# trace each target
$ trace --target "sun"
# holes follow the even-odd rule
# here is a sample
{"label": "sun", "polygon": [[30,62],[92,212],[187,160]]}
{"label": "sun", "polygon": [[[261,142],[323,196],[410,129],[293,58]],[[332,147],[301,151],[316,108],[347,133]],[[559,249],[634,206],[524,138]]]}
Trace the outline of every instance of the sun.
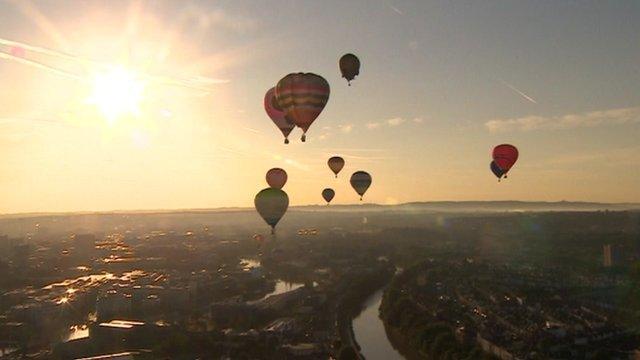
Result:
{"label": "sun", "polygon": [[140,104],[143,99],[143,95],[145,87],[145,82],[135,73],[122,67],[114,67],[95,74],[92,85],[92,90],[91,94],[87,100],[89,104],[95,105],[102,115],[110,122],[112,122],[124,116],[137,116],[140,111]]}

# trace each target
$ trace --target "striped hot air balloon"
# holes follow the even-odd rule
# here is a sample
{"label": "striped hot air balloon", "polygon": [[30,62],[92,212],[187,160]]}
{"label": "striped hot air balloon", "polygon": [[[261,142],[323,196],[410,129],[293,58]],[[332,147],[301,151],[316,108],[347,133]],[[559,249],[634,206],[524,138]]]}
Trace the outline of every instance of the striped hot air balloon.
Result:
{"label": "striped hot air balloon", "polygon": [[321,113],[328,101],[330,93],[330,87],[327,81],[321,76],[311,73],[292,73],[287,75],[278,82],[275,90],[277,103],[285,112],[288,119],[292,120],[294,124],[303,130],[302,141],[306,141],[306,133],[311,125]]}

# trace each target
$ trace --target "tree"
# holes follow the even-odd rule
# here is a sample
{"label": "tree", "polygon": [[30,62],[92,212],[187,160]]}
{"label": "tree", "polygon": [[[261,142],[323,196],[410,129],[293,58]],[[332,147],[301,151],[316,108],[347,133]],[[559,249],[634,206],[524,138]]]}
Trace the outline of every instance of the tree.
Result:
{"label": "tree", "polygon": [[349,346],[346,346],[341,349],[338,359],[341,360],[357,360],[358,356],[356,351],[353,347]]}
{"label": "tree", "polygon": [[435,359],[439,359],[446,351],[456,346],[456,341],[454,335],[450,331],[448,332],[440,333],[435,339],[432,343],[430,349],[429,353],[431,358]]}

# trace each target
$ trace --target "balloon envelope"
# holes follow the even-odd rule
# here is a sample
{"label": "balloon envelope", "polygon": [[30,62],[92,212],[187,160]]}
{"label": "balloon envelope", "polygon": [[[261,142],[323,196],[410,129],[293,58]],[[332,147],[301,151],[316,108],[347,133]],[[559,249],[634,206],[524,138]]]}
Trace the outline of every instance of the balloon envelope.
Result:
{"label": "balloon envelope", "polygon": [[264,241],[264,236],[261,234],[254,234],[253,236],[253,240],[260,244],[262,244]]}
{"label": "balloon envelope", "polygon": [[515,163],[517,161],[519,153],[516,147],[512,145],[508,144],[502,144],[495,147],[492,154],[493,159],[497,166],[504,171],[505,175]]}
{"label": "balloon envelope", "polygon": [[21,58],[25,57],[26,53],[25,49],[19,46],[12,46],[9,50],[10,55]]}
{"label": "balloon envelope", "polygon": [[266,92],[264,100],[264,106],[266,112],[273,122],[279,129],[285,137],[285,144],[289,143],[288,136],[295,127],[295,124],[286,118],[286,114],[279,106],[276,101],[275,92],[275,88],[271,88]]}
{"label": "balloon envelope", "polygon": [[344,166],[345,164],[345,160],[341,157],[337,156],[333,156],[328,160],[328,164],[329,168],[333,171],[336,177],[341,170]]}
{"label": "balloon envelope", "polygon": [[280,168],[271,168],[266,174],[266,181],[268,185],[272,188],[280,189],[286,184],[288,177],[286,171]]}
{"label": "balloon envelope", "polygon": [[255,196],[254,203],[257,211],[267,224],[271,226],[273,235],[275,227],[287,210],[289,202],[288,196],[283,190],[272,188],[267,188],[262,190]]}
{"label": "balloon envelope", "polygon": [[344,55],[340,58],[339,63],[340,70],[342,74],[342,77],[346,79],[350,86],[350,81],[354,79],[359,74],[360,64],[358,57],[353,54],[349,53]]}
{"label": "balloon envelope", "polygon": [[329,188],[325,188],[322,192],[322,196],[327,203],[327,204],[331,202],[335,195],[335,191],[333,189]]}
{"label": "balloon envelope", "polygon": [[490,164],[490,168],[494,175],[499,179],[503,176],[505,172],[497,165],[495,161],[492,161]]}
{"label": "balloon envelope", "polygon": [[311,73],[292,73],[287,75],[278,82],[275,92],[278,106],[284,110],[288,119],[292,120],[294,124],[303,130],[302,141],[305,141],[305,134],[311,125],[321,113],[327,103],[330,93],[330,87],[327,81],[321,76]]}
{"label": "balloon envelope", "polygon": [[353,173],[350,179],[351,185],[354,189],[360,196],[360,200],[362,200],[362,197],[370,186],[372,181],[371,175],[364,171],[358,171]]}

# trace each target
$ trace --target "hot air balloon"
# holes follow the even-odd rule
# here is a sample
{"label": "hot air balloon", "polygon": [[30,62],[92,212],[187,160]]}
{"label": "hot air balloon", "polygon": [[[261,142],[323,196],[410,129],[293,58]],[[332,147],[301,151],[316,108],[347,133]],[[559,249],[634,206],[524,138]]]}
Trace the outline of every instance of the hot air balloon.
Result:
{"label": "hot air balloon", "polygon": [[265,111],[274,123],[281,131],[285,138],[284,143],[287,144],[289,143],[288,136],[295,127],[295,124],[291,121],[287,119],[286,114],[279,106],[276,101],[275,94],[275,88],[270,88],[265,95],[264,102]]}
{"label": "hot air balloon", "polygon": [[493,159],[496,164],[504,173],[505,179],[507,173],[517,160],[519,154],[517,149],[515,146],[508,144],[502,144],[495,147],[492,154]]}
{"label": "hot air balloon", "polygon": [[344,166],[345,162],[343,158],[338,156],[332,156],[328,161],[328,165],[330,169],[334,172],[336,179],[338,174]]}
{"label": "hot air balloon", "polygon": [[495,161],[492,161],[490,165],[490,168],[493,173],[498,179],[499,182],[501,178],[504,174],[504,171],[497,165]]}
{"label": "hot air balloon", "polygon": [[335,192],[333,189],[329,188],[325,188],[322,192],[322,196],[327,203],[328,206],[329,204],[334,197],[335,196]]}
{"label": "hot air balloon", "polygon": [[277,105],[285,111],[287,119],[292,120],[294,124],[303,130],[302,141],[306,141],[306,132],[323,110],[328,100],[330,93],[330,87],[327,81],[321,76],[311,73],[292,73],[287,75],[278,82],[275,89]]}
{"label": "hot air balloon", "polygon": [[254,203],[257,211],[267,224],[271,226],[271,233],[275,234],[275,227],[285,213],[288,207],[289,201],[288,195],[283,190],[272,188],[267,188],[262,190],[255,196]]}
{"label": "hot air balloon", "polygon": [[255,234],[253,235],[253,239],[260,247],[263,244],[264,240],[265,240],[263,235],[261,234]]}
{"label": "hot air balloon", "polygon": [[342,76],[344,78],[348,81],[348,85],[350,86],[350,82],[359,74],[360,64],[358,57],[353,54],[349,53],[342,56],[339,61],[339,65]]}
{"label": "hot air balloon", "polygon": [[24,58],[26,54],[26,53],[25,49],[19,46],[11,46],[9,50],[10,55],[17,57]]}
{"label": "hot air balloon", "polygon": [[271,188],[280,189],[286,184],[288,177],[286,171],[280,168],[271,168],[266,174],[266,181]]}
{"label": "hot air balloon", "polygon": [[360,200],[362,200],[362,197],[370,186],[372,181],[371,175],[364,171],[358,171],[353,173],[350,179],[351,185],[360,196]]}

